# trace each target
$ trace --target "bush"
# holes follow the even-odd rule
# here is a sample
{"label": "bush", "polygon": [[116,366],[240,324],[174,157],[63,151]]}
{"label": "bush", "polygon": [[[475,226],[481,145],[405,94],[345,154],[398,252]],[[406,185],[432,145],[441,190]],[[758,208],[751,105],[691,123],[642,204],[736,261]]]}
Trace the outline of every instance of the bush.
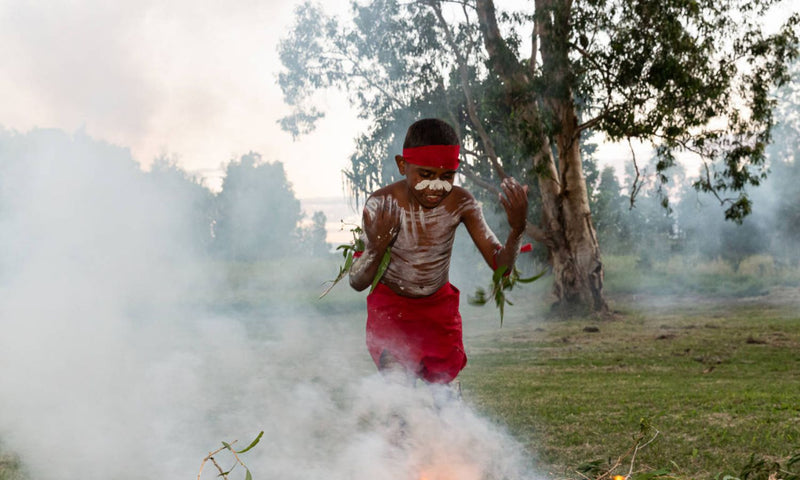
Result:
{"label": "bush", "polygon": [[775,276],[777,272],[775,261],[771,255],[753,255],[743,259],[739,264],[737,271],[738,274],[744,276],[754,276],[758,277]]}

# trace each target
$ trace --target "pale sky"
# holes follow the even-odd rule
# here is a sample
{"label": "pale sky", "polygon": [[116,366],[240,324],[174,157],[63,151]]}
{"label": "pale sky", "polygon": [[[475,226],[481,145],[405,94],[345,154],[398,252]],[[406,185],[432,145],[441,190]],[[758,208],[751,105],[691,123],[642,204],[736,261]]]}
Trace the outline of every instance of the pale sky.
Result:
{"label": "pale sky", "polygon": [[[281,160],[299,198],[342,196],[341,170],[346,167],[355,136],[367,126],[349,109],[343,93],[330,92],[320,97],[320,109],[326,112],[315,133],[294,140],[277,126],[277,120],[289,112],[276,81],[280,63],[275,48],[293,21],[293,10],[300,0],[224,0],[205,1],[173,0],[66,0],[52,1],[0,0],[0,127],[24,133],[35,127],[63,129],[70,133],[83,128],[92,137],[130,148],[134,158],[146,168],[160,153],[174,156],[185,170],[203,176],[211,189],[219,188],[223,164],[252,150],[261,153],[265,161]],[[349,0],[326,0],[322,3],[328,12],[347,12]],[[603,148],[609,162],[615,157],[629,157],[628,146]],[[497,1],[504,6],[520,0]]]}
{"label": "pale sky", "polygon": [[[266,161],[282,160],[298,197],[342,196],[341,170],[346,167],[356,134],[363,128],[341,94],[320,98],[327,115],[314,134],[292,141],[291,136],[281,131],[275,121],[288,113],[276,79],[280,66],[276,46],[293,21],[293,10],[300,1],[260,0],[229,1],[147,0],[125,1],[86,0],[33,2],[18,0],[0,0],[0,127],[23,133],[35,127],[59,128],[71,133],[83,128],[92,137],[130,148],[134,158],[145,167],[160,153],[176,156],[183,169],[207,178],[209,187],[218,188],[222,164],[252,150],[261,153]],[[325,9],[347,9],[348,0],[325,0]]]}

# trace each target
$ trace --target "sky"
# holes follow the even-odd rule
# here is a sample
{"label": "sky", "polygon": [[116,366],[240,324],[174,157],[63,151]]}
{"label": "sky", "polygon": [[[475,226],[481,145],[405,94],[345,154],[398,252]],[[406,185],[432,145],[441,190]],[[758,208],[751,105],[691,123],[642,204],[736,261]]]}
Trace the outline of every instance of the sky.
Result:
{"label": "sky", "polygon": [[[294,141],[276,122],[289,112],[276,81],[280,66],[276,46],[293,22],[293,10],[301,1],[257,0],[222,1],[154,0],[119,1],[81,0],[40,1],[0,0],[0,127],[24,133],[33,128],[58,128],[70,132],[83,130],[92,137],[130,148],[133,157],[145,168],[159,155],[173,156],[184,169],[203,178],[212,190],[219,190],[225,162],[255,150],[267,161],[282,161],[298,198],[344,197],[341,172],[346,166],[357,134],[367,126],[348,106],[343,94],[331,91],[319,96],[320,109],[327,113],[314,132]],[[611,161],[630,157],[627,144],[601,148],[600,160]],[[345,12],[350,0],[327,0],[322,4],[328,12]]]}
{"label": "sky", "polygon": [[[219,189],[223,164],[250,151],[260,152],[266,161],[282,160],[298,197],[342,196],[341,176],[360,125],[342,95],[321,96],[322,108],[328,113],[316,132],[295,141],[278,127],[277,120],[290,111],[284,104],[276,78],[280,65],[276,46],[292,22],[294,7],[301,2],[271,1],[107,1],[89,0],[30,2],[14,0],[0,0],[0,127],[24,133],[33,128],[58,128],[70,132],[84,130],[89,136],[130,148],[133,157],[146,168],[155,157],[164,154],[174,157],[184,169],[207,179],[209,188]],[[325,9],[346,9],[347,0],[326,0]]]}

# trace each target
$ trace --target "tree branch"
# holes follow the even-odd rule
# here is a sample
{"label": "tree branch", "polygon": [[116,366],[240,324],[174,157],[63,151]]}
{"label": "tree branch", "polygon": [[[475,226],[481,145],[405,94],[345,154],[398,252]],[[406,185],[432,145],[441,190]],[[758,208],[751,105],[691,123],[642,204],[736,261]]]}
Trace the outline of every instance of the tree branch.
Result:
{"label": "tree branch", "polygon": [[472,3],[465,0],[441,0],[443,4],[444,3],[452,3],[454,4],[461,5],[464,9],[469,8],[475,9],[475,7]]}
{"label": "tree branch", "polygon": [[513,68],[511,62],[506,61],[510,58],[514,58],[514,55],[504,41],[498,26],[493,0],[476,0],[476,9],[484,39],[484,45],[491,60],[501,77],[510,82],[520,73]]}
{"label": "tree branch", "polygon": [[636,156],[629,136],[627,140],[632,156],[633,163],[635,170],[636,175],[634,179],[631,187],[630,202],[630,209],[634,208],[635,204],[635,198],[638,193],[642,188],[642,184],[637,185],[640,178],[640,172],[637,161]]}
{"label": "tree branch", "polygon": [[358,62],[355,61],[346,54],[342,52],[343,59],[351,63],[352,72],[346,75],[350,77],[354,77],[362,79],[370,86],[376,89],[393,102],[401,109],[407,108],[407,105],[388,91],[376,83],[369,74],[360,68]]}
{"label": "tree branch", "polygon": [[[218,453],[225,449],[229,449],[226,445],[218,449],[211,452],[203,459],[198,473],[197,480],[200,480],[206,461],[211,461],[213,465],[217,468],[220,473],[219,476],[223,477],[223,479],[227,479],[225,472],[221,467],[216,461],[213,456]],[[235,439],[230,445],[237,443]]]}
{"label": "tree branch", "polygon": [[604,110],[601,114],[577,126],[576,130],[576,134],[580,134],[582,131],[593,128],[595,126],[600,123],[608,111]]}
{"label": "tree branch", "polygon": [[488,181],[484,180],[478,175],[472,171],[470,167],[466,165],[462,165],[461,173],[472,182],[478,186],[491,192],[496,194],[500,194],[501,190],[496,186]]}
{"label": "tree branch", "polygon": [[428,4],[432,7],[441,26],[444,31],[446,40],[456,57],[459,67],[460,78],[461,86],[465,96],[468,115],[480,138],[483,144],[489,159],[494,169],[500,178],[504,178],[508,177],[499,161],[491,139],[484,127],[478,115],[476,105],[469,84],[469,80],[466,60],[461,53],[445,20],[438,0],[429,0]]}
{"label": "tree branch", "polygon": [[552,248],[554,244],[549,238],[544,230],[537,226],[527,221],[525,229],[525,234],[530,238],[537,242],[541,243],[545,245],[549,248]]}
{"label": "tree branch", "polygon": [[529,72],[531,79],[535,78],[538,62],[537,63],[538,45],[538,36],[536,26],[536,17],[534,12],[534,24],[531,33],[531,55],[529,61]]}

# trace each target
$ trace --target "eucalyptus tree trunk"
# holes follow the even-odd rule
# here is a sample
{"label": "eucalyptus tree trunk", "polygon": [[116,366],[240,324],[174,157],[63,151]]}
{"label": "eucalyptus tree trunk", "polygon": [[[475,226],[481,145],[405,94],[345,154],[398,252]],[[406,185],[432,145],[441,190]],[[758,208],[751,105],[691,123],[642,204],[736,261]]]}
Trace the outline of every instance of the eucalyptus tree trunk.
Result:
{"label": "eucalyptus tree trunk", "polygon": [[[556,307],[563,311],[582,311],[605,312],[608,308],[603,293],[603,281],[604,273],[596,234],[592,221],[585,178],[583,174],[580,147],[580,135],[582,128],[579,124],[573,94],[570,88],[570,66],[567,54],[570,0],[536,0],[536,14],[532,53],[527,69],[517,60],[502,38],[497,24],[493,0],[477,0],[476,4],[485,46],[490,57],[490,66],[502,80],[521,126],[517,134],[521,142],[533,147],[534,154],[531,161],[537,172],[542,204],[542,225],[536,226],[530,225],[526,233],[547,246],[554,277],[554,293],[557,299]],[[530,83],[537,72],[537,49],[542,59],[541,72],[547,80],[548,89],[538,98],[531,93]],[[549,135],[543,121],[543,114],[548,115],[557,126]],[[555,143],[555,149],[551,143],[551,135]]]}

